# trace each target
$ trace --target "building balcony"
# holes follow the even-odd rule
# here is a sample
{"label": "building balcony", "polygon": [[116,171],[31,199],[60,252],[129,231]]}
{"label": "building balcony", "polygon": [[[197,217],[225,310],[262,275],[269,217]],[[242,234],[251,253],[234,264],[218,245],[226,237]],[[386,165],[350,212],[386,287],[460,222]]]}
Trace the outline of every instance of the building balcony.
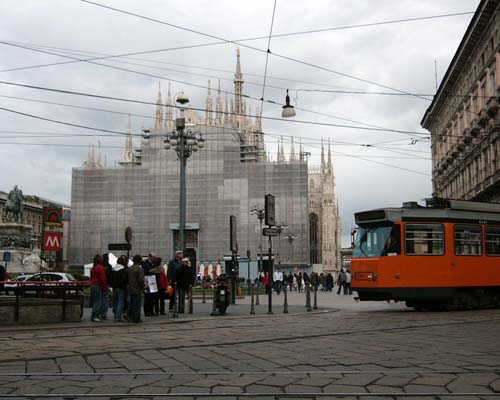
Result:
{"label": "building balcony", "polygon": [[488,115],[490,118],[494,118],[498,113],[500,107],[499,106],[499,99],[496,97],[490,97],[486,103],[486,111]]}
{"label": "building balcony", "polygon": [[485,127],[487,126],[490,120],[490,118],[487,112],[486,112],[484,108],[483,111],[482,109],[478,115],[478,117],[477,122],[479,126],[484,128]]}

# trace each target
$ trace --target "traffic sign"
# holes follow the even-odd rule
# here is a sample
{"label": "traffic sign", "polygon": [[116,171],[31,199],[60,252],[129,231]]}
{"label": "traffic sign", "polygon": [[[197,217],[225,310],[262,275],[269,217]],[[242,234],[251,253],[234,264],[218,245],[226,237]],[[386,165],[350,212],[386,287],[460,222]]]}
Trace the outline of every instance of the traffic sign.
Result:
{"label": "traffic sign", "polygon": [[263,228],[263,235],[266,236],[277,236],[278,234],[278,228],[270,227],[272,228]]}
{"label": "traffic sign", "polygon": [[11,260],[11,252],[4,252],[3,255],[3,261],[6,262],[10,262]]}
{"label": "traffic sign", "polygon": [[44,218],[46,225],[51,226],[56,226],[60,227],[63,225],[62,220],[62,208],[53,208],[45,207],[44,210]]}
{"label": "traffic sign", "polygon": [[272,194],[269,194],[265,195],[265,224],[269,226],[274,226],[275,224],[275,198]]}
{"label": "traffic sign", "polygon": [[43,246],[43,250],[48,251],[57,251],[61,250],[62,246],[62,234],[59,232],[45,232],[44,237]]}
{"label": "traffic sign", "polygon": [[129,243],[112,243],[108,244],[108,249],[109,251],[116,250],[125,250],[130,251],[131,249],[131,244]]}
{"label": "traffic sign", "polygon": [[130,226],[128,226],[125,231],[125,238],[128,244],[129,243],[132,241],[132,230]]}

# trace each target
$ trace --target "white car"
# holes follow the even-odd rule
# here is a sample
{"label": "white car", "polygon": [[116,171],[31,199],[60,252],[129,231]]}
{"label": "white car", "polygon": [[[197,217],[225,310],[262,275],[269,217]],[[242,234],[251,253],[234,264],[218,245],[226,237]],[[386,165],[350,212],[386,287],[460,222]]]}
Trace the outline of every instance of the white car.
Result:
{"label": "white car", "polygon": [[68,273],[52,272],[42,272],[44,273],[39,273],[31,275],[29,281],[44,282],[71,282],[76,281],[72,274]]}
{"label": "white car", "polygon": [[26,281],[33,275],[20,275],[7,281],[12,282],[14,283],[5,283],[4,286],[5,294],[7,295],[9,294],[9,290],[15,289],[18,285],[15,283],[13,282],[21,282]]}

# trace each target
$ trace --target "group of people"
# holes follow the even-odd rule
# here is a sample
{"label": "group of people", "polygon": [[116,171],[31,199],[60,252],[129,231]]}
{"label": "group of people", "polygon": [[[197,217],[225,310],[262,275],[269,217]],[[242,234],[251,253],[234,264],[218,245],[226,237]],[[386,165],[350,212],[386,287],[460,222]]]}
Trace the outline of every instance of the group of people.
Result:
{"label": "group of people", "polygon": [[194,282],[195,274],[189,259],[184,257],[182,251],[177,251],[174,259],[166,265],[162,265],[162,259],[151,252],[146,259],[139,255],[133,256],[131,267],[127,257],[123,255],[118,258],[116,265],[110,265],[108,254],[96,255],[93,260],[93,266],[91,270],[91,292],[92,308],[91,321],[98,322],[107,318],[110,294],[112,294],[113,313],[115,322],[121,322],[125,320],[136,323],[142,322],[141,315],[141,303],[144,307],[144,316],[152,316],[165,315],[165,302],[169,299],[169,311],[173,311],[176,297],[178,300],[177,312],[183,313],[186,294]]}
{"label": "group of people", "polygon": [[[300,292],[304,291],[306,286],[310,285],[313,290],[327,291],[332,292],[335,285],[334,276],[330,273],[321,273],[313,272],[309,275],[306,271],[292,274],[290,271],[288,274],[278,269],[273,273],[273,279],[269,276],[268,272],[261,272],[256,279],[266,288],[266,294],[273,290],[279,295],[283,289],[287,289],[290,291],[296,291]],[[351,283],[351,275],[349,271],[342,268],[339,274],[337,281],[338,289],[337,294],[352,294]]]}

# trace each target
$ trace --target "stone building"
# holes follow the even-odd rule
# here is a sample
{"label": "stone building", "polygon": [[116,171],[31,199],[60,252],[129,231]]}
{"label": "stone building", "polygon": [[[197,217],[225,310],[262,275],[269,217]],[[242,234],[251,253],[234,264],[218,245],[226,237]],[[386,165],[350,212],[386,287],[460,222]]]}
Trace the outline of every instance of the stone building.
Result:
{"label": "stone building", "polygon": [[[62,250],[56,253],[52,252],[46,254],[42,253],[42,258],[53,259],[57,265],[62,267],[68,263],[68,254],[70,235],[70,229],[71,211],[68,205],[34,195],[23,195],[23,202],[24,206],[23,215],[23,219],[22,223],[32,226],[31,237],[32,235],[32,246],[42,249],[42,238],[44,226],[44,208],[62,208],[63,212],[62,243]],[[8,197],[8,192],[0,191],[0,215],[3,215],[4,207]],[[0,252],[3,250],[0,247]]]}
{"label": "stone building", "polygon": [[[291,144],[289,157],[285,156],[283,140],[278,147],[278,157],[274,160],[267,154],[259,109],[253,118],[243,96],[243,77],[238,51],[234,81],[234,98],[223,98],[219,82],[214,98],[210,80],[203,114],[188,108],[184,111],[186,129],[201,132],[206,140],[204,148],[195,153],[188,159],[186,174],[187,196],[186,247],[197,263],[216,263],[229,253],[229,216],[236,215],[239,254],[243,255],[250,249],[253,260],[257,257],[261,235],[259,221],[250,211],[254,205],[263,205],[265,193],[274,194],[276,201],[276,220],[288,227],[282,234],[290,233],[297,237],[292,246],[280,245],[280,237],[274,240],[275,256],[279,247],[279,260],[288,260],[288,267],[306,268],[311,264],[309,246],[310,219],[308,162],[301,146],[297,152]],[[109,243],[124,242],[123,233],[127,225],[133,229],[132,253],[144,254],[152,251],[169,260],[178,246],[179,210],[179,164],[174,150],[165,150],[163,141],[167,132],[175,130],[175,118],[181,114],[174,105],[170,85],[163,103],[161,90],[158,91],[154,125],[145,131],[147,139],[143,138],[139,148],[133,149],[133,135],[130,120],[123,161],[116,167],[105,167],[99,152],[92,148],[83,167],[73,169],[72,182],[72,214],[70,258],[73,263],[80,264],[88,263],[95,253],[105,253]],[[332,199],[328,206],[336,209],[333,192],[333,170],[330,157],[329,165],[321,165],[332,185],[324,185]],[[334,229],[338,222],[330,208],[326,212],[315,214],[321,223]],[[334,255],[327,255],[326,259],[333,265]],[[267,255],[267,240],[264,240],[263,252]],[[323,242],[326,250],[335,253]],[[321,225],[317,229],[323,233]]]}
{"label": "stone building", "polygon": [[474,15],[445,75],[434,99],[424,116],[421,125],[431,132],[433,190],[435,196],[448,198],[494,202],[500,202],[500,118],[499,111],[500,89],[500,0],[482,0]]}
{"label": "stone building", "polygon": [[309,199],[310,253],[310,262],[313,264],[321,264],[323,272],[330,272],[336,274],[339,270],[340,265],[339,260],[341,245],[341,226],[336,199],[333,167],[331,150],[329,142],[327,159],[325,161],[324,147],[322,143],[321,152],[321,164],[319,168],[311,168],[309,171]]}

